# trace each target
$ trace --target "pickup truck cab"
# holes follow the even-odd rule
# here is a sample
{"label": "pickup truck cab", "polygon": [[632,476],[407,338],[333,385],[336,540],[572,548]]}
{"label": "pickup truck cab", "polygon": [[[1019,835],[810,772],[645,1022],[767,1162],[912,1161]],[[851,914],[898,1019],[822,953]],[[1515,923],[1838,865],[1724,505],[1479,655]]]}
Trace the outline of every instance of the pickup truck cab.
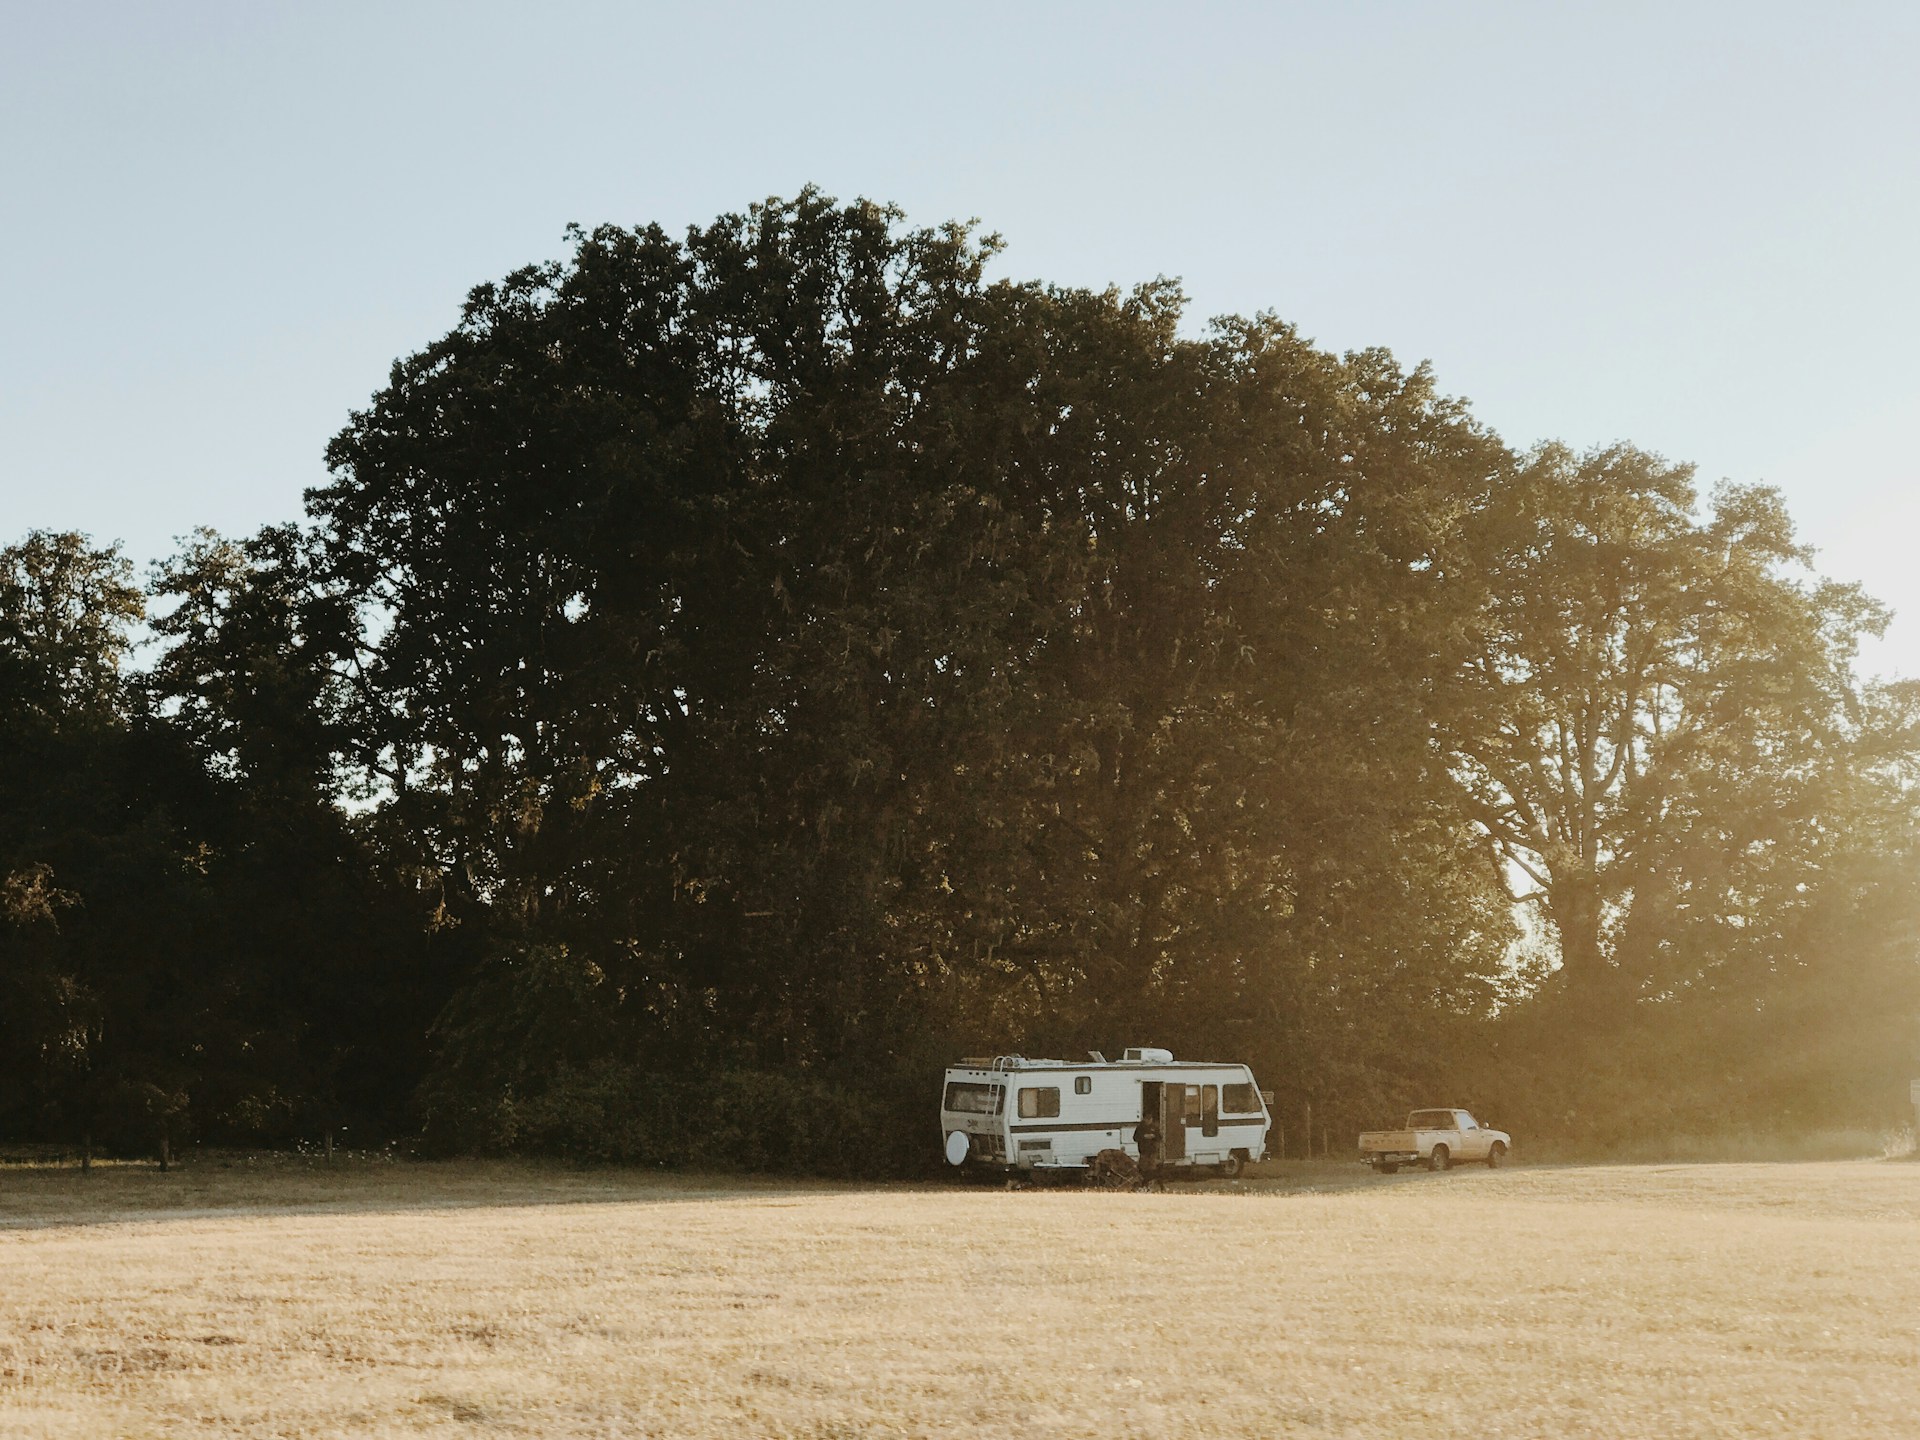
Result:
{"label": "pickup truck cab", "polygon": [[1394,1174],[1402,1164],[1422,1163],[1430,1170],[1441,1171],[1456,1163],[1476,1160],[1494,1168],[1501,1164],[1511,1147],[1511,1137],[1505,1132],[1481,1127],[1469,1112],[1459,1109],[1424,1109],[1411,1112],[1404,1131],[1363,1132],[1359,1138],[1360,1159],[1382,1173]]}

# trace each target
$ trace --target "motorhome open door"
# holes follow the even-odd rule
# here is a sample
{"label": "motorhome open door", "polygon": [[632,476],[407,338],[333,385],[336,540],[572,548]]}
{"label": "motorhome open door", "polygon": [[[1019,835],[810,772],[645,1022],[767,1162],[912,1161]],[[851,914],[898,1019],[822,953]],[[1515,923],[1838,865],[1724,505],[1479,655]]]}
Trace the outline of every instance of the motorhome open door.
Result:
{"label": "motorhome open door", "polygon": [[1162,1100],[1160,1122],[1163,1136],[1162,1147],[1163,1158],[1170,1161],[1183,1159],[1187,1156],[1185,1110],[1185,1092],[1188,1087],[1179,1084],[1167,1083],[1160,1087]]}

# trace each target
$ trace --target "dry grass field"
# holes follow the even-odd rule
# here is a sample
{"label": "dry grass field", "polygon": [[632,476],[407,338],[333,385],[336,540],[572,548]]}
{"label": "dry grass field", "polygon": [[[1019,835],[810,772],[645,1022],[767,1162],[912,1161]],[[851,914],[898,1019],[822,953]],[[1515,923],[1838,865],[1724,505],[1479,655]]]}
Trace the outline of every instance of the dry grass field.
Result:
{"label": "dry grass field", "polygon": [[206,1162],[165,1177],[148,1169],[0,1170],[0,1435],[42,1437],[486,1435],[517,1436],[1387,1436],[1911,1436],[1920,1430],[1920,1165],[1875,1163],[1518,1169],[1380,1178],[1335,1165],[1141,1195],[895,1186],[861,1188],[483,1165],[225,1168]]}

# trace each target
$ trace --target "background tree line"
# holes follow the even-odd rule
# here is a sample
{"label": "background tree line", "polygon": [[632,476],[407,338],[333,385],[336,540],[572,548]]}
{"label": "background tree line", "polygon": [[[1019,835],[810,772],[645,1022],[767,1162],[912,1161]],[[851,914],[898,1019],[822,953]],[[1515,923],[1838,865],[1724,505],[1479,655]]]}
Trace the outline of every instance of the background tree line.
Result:
{"label": "background tree line", "polygon": [[1069,1053],[1141,1042],[1253,1062],[1286,1124],[1310,1106],[1337,1146],[1409,1102],[1473,1102],[1524,1134],[1602,1145],[1635,1129],[1808,1128],[1897,1117],[1919,1017],[1912,692],[1859,681],[1854,648],[1884,617],[1859,591],[1818,579],[1773,491],[1726,485],[1702,500],[1687,469],[1632,449],[1514,451],[1386,352],[1327,355],[1267,314],[1186,333],[1171,284],[1105,293],[987,279],[996,240],[806,193],[674,238],[655,227],[571,232],[572,256],[474,289],[453,331],[406,360],[332,443],[305,520],[239,542],[201,531],[142,585],[113,546],[36,532],[0,555],[0,1135],[131,1149],[195,1138],[256,1142],[330,1130],[451,1147],[826,1169],[922,1164],[939,1066],[963,1052]]}

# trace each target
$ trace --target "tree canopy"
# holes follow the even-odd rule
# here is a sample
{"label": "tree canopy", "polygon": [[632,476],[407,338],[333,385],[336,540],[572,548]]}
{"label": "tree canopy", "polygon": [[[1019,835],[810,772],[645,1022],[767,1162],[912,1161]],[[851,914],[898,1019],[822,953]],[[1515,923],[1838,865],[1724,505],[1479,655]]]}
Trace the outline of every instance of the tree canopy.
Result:
{"label": "tree canopy", "polygon": [[[1295,1106],[1353,1125],[1441,1085],[1472,1085],[1541,1124],[1600,1061],[1585,1040],[1689,1030],[1726,1064],[1691,1093],[1721,1110],[1767,1016],[1829,1036],[1867,983],[1913,1018],[1909,697],[1855,678],[1854,644],[1883,618],[1855,589],[1819,581],[1772,491],[1722,486],[1702,513],[1689,471],[1633,449],[1511,451],[1433,380],[1378,350],[1331,356],[1268,314],[1191,328],[1172,284],[1099,292],[993,279],[994,238],[808,192],[672,237],[657,227],[571,231],[571,255],[475,288],[451,332],[408,358],[331,443],[306,519],[239,542],[200,532],[140,590],[123,559],[76,536],[31,535],[0,564],[4,743],[58,761],[19,770],[0,814],[5,1065],[24,1085],[0,1123],[21,1133],[101,1125],[253,1136],[344,1123],[460,1147],[545,1146],[598,1155],[687,1159],[696,1115],[761,1125],[757,1164],[820,1166],[910,1151],[932,1072],[957,1052],[1160,1045],[1245,1058]],[[1907,1055],[1893,1029],[1869,1055],[1822,1059],[1823,1115],[1860,1108]],[[861,1134],[820,1132],[831,1095],[860,1096]],[[152,662],[129,666],[129,628],[151,610]],[[1839,935],[1863,951],[1854,970],[1831,958]]]}

